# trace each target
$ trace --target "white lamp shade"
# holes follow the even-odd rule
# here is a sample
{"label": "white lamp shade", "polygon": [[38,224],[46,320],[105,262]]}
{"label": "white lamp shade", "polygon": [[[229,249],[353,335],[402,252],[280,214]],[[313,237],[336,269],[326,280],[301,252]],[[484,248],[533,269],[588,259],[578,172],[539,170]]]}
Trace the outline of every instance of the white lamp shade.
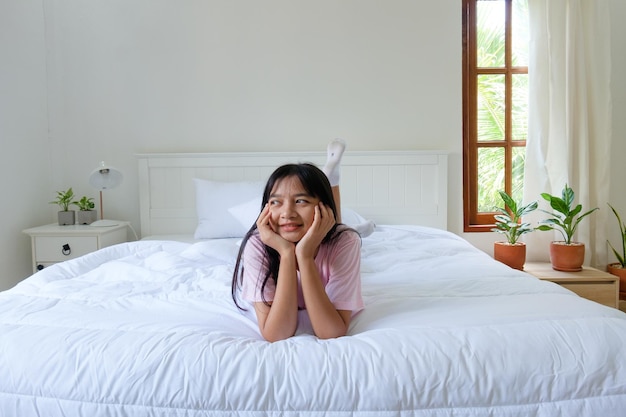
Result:
{"label": "white lamp shade", "polygon": [[111,166],[106,165],[103,161],[99,167],[92,171],[89,178],[89,184],[93,187],[101,191],[104,190],[114,188],[121,184],[123,178],[123,174],[117,169]]}

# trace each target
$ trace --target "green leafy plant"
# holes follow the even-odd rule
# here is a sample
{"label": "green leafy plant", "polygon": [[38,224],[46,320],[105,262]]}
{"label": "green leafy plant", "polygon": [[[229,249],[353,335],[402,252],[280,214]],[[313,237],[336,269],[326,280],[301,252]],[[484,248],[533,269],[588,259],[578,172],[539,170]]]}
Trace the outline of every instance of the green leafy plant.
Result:
{"label": "green leafy plant", "polygon": [[95,203],[93,202],[93,198],[89,198],[85,196],[83,196],[80,200],[76,201],[72,201],[74,202],[70,203],[76,205],[79,209],[81,211],[89,211],[94,209],[95,207]]}
{"label": "green leafy plant", "polygon": [[58,204],[62,211],[69,211],[69,207],[72,202],[74,195],[72,188],[71,187],[66,191],[57,191],[57,196],[56,200],[50,202],[50,204]]}
{"label": "green leafy plant", "polygon": [[518,204],[513,198],[503,191],[498,191],[504,203],[504,207],[495,207],[499,214],[493,215],[496,222],[496,227],[491,230],[505,235],[508,244],[516,244],[521,236],[534,230],[529,223],[525,223],[521,222],[521,217],[537,209],[538,203],[535,201],[526,205]]}
{"label": "green leafy plant", "polygon": [[611,243],[607,241],[612,250],[620,264],[621,264],[622,268],[626,268],[626,225],[622,221],[618,213],[614,207],[608,204],[617,219],[622,239],[622,252],[620,253],[615,249]]}
{"label": "green leafy plant", "polygon": [[555,212],[551,213],[545,210],[541,210],[554,217],[546,219],[537,229],[545,231],[557,229],[563,236],[566,244],[571,244],[573,236],[581,220],[599,208],[595,208],[581,214],[583,205],[579,204],[572,208],[574,202],[575,194],[573,190],[565,183],[561,197],[555,196],[548,193],[542,193],[541,195],[545,200],[549,202],[551,207]]}

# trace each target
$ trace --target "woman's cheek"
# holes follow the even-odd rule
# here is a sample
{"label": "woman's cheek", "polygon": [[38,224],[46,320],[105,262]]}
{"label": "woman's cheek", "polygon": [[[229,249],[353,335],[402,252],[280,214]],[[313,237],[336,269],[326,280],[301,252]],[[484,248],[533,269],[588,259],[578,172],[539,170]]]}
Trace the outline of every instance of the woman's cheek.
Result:
{"label": "woman's cheek", "polygon": [[314,216],[315,214],[314,210],[312,210],[304,217],[306,220],[307,225],[309,228],[312,224],[314,220]]}
{"label": "woman's cheek", "polygon": [[270,220],[273,224],[277,224],[279,217],[278,213],[274,212],[270,210]]}

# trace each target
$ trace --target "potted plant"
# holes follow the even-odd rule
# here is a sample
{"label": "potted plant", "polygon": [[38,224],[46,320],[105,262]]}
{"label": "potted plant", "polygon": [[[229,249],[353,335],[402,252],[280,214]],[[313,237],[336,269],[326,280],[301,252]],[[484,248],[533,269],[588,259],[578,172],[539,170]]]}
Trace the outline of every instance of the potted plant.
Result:
{"label": "potted plant", "polygon": [[549,203],[554,212],[551,213],[545,210],[541,210],[553,216],[542,222],[538,229],[544,231],[552,230],[556,229],[561,233],[564,239],[563,241],[552,241],[550,245],[550,258],[553,269],[563,271],[578,271],[582,270],[582,265],[584,261],[585,247],[584,243],[572,241],[573,236],[580,222],[587,216],[599,208],[597,207],[581,214],[582,209],[582,205],[578,204],[572,208],[574,203],[575,193],[566,183],[560,197],[554,196],[548,193],[542,193],[541,196]]}
{"label": "potted plant", "polygon": [[58,213],[58,225],[71,225],[75,224],[75,213],[73,210],[69,210],[69,207],[72,202],[74,195],[72,188],[71,187],[66,191],[57,191],[57,196],[56,200],[50,202],[50,204],[57,204],[61,209]]}
{"label": "potted plant", "polygon": [[626,300],[626,225],[622,222],[621,218],[615,208],[609,204],[608,204],[617,219],[622,240],[621,252],[617,251],[610,242],[607,241],[618,261],[618,262],[608,264],[608,272],[619,277],[620,279],[620,299]]}
{"label": "potted plant", "polygon": [[72,204],[76,205],[79,209],[76,220],[77,224],[81,224],[88,225],[94,222],[97,218],[97,212],[98,211],[94,210],[95,205],[92,198],[90,198],[83,196],[80,200],[72,202]]}
{"label": "potted plant", "polygon": [[526,205],[518,204],[513,198],[503,191],[498,191],[504,203],[504,207],[495,207],[499,214],[494,215],[496,226],[492,231],[503,234],[506,238],[506,241],[494,242],[494,259],[504,263],[509,266],[516,269],[522,270],[526,259],[526,243],[518,241],[521,236],[534,230],[529,223],[523,223],[521,220],[523,216],[537,209],[538,203],[535,201]]}

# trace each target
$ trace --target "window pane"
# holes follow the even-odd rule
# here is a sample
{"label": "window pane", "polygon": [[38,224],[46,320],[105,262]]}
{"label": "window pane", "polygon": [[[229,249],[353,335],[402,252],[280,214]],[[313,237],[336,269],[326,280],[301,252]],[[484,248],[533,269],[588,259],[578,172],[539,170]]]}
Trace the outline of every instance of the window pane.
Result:
{"label": "window pane", "polygon": [[505,173],[504,168],[504,148],[497,147],[491,148],[478,148],[478,212],[493,212],[495,206],[501,206],[501,199],[498,192],[500,190],[504,190],[504,177]]}
{"label": "window pane", "polygon": [[512,77],[512,86],[513,90],[512,95],[512,112],[511,116],[512,124],[512,140],[527,140],[528,118],[528,74],[514,74]]}
{"label": "window pane", "polygon": [[477,83],[477,137],[478,141],[485,141],[504,140],[505,134],[505,76],[500,74],[494,75],[479,75]]}
{"label": "window pane", "polygon": [[528,66],[529,34],[528,9],[528,0],[513,0],[512,9],[512,66]]}
{"label": "window pane", "polygon": [[503,67],[505,64],[505,2],[502,0],[491,0],[487,1],[478,1],[476,6],[477,18],[477,67]]}
{"label": "window pane", "polygon": [[[513,147],[512,152],[512,190],[511,194],[514,199],[519,202],[523,200],[523,184],[524,174],[525,152],[525,147]],[[525,205],[529,202],[524,202]]]}
{"label": "window pane", "polygon": [[464,232],[489,231],[493,225],[493,209],[502,205],[498,191],[506,190],[518,201],[522,201],[525,153],[528,125],[528,92],[529,80],[528,69],[530,36],[528,10],[530,0],[462,0],[463,11],[470,13],[463,21],[463,80],[464,114],[467,118],[463,126],[463,160],[467,175],[464,175],[463,193],[464,209]]}

